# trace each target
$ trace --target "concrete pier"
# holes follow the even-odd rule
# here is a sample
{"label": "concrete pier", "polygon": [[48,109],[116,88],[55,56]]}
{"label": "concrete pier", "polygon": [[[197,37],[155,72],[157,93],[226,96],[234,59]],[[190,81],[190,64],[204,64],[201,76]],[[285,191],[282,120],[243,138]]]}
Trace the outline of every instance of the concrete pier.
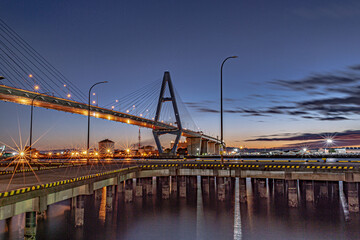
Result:
{"label": "concrete pier", "polygon": [[224,179],[223,177],[218,177],[216,178],[217,184],[217,196],[219,201],[225,201],[226,196],[225,192],[226,192],[225,188]]}
{"label": "concrete pier", "polygon": [[[94,193],[95,197],[95,201],[100,201],[102,197],[102,195],[103,189],[97,189],[99,190],[95,190]],[[75,205],[76,207],[76,204]]]}
{"label": "concrete pier", "polygon": [[319,198],[322,199],[328,199],[328,183],[324,181],[320,181],[315,183],[319,185]]}
{"label": "concrete pier", "polygon": [[279,179],[275,179],[275,194],[279,196],[284,196],[284,180]]}
{"label": "concrete pier", "polygon": [[299,202],[298,199],[298,195],[297,180],[287,180],[287,187],[288,199],[288,203],[289,207],[298,207]]}
{"label": "concrete pier", "polygon": [[203,194],[208,196],[210,191],[209,184],[209,177],[201,177],[201,181],[202,185]]}
{"label": "concrete pier", "polygon": [[41,211],[37,212],[37,220],[44,220],[46,216],[46,211],[44,210],[45,211]]}
{"label": "concrete pier", "polygon": [[187,193],[186,190],[186,178],[183,176],[179,177],[178,178],[180,182],[179,183],[179,196],[182,198],[186,198]]}
{"label": "concrete pier", "polygon": [[85,200],[85,196],[79,195],[81,196],[77,196],[75,212],[75,227],[82,227],[84,224],[84,214]]}
{"label": "concrete pier", "polygon": [[349,210],[351,212],[359,212],[359,198],[358,183],[354,182],[349,182],[345,183],[347,186],[347,194]]}
{"label": "concrete pier", "polygon": [[144,179],[145,183],[145,193],[148,197],[149,196],[153,195],[153,182],[151,177],[147,178]]}
{"label": "concrete pier", "polygon": [[112,186],[107,186],[106,189],[106,211],[112,211],[113,207],[113,198],[114,192],[113,194],[114,187]]}
{"label": "concrete pier", "polygon": [[133,181],[132,179],[128,179],[127,181],[126,179],[125,186],[125,202],[132,202],[133,200]]}
{"label": "concrete pier", "polygon": [[142,197],[143,195],[143,184],[144,180],[140,178],[139,178],[137,179],[136,180],[135,195],[135,197]]}
{"label": "concrete pier", "polygon": [[260,198],[267,198],[267,190],[266,179],[259,179],[257,180],[258,190]]}
{"label": "concrete pier", "polygon": [[177,194],[178,190],[178,188],[177,177],[175,176],[171,176],[170,186],[171,190],[171,194]]}
{"label": "concrete pier", "polygon": [[25,240],[29,240],[36,239],[36,224],[37,226],[36,212],[34,211],[32,212],[26,212],[25,215],[25,223],[24,234],[24,238]]}
{"label": "concrete pier", "polygon": [[304,182],[305,188],[305,194],[306,202],[314,202],[314,185],[313,181],[308,180]]}
{"label": "concrete pier", "polygon": [[240,201],[241,203],[245,203],[247,200],[246,184],[246,178],[239,178],[239,186]]}
{"label": "concrete pier", "polygon": [[125,189],[125,182],[123,181],[124,182],[120,182],[120,183],[117,187],[117,193],[124,193]]}

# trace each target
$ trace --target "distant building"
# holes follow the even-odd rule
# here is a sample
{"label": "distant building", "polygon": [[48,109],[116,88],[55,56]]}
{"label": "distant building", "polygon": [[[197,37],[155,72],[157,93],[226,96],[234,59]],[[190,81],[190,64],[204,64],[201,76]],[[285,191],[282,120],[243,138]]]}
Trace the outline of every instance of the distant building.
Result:
{"label": "distant building", "polygon": [[154,154],[155,150],[155,147],[150,145],[146,145],[148,146],[143,146],[139,149],[139,153],[142,154]]}
{"label": "distant building", "polygon": [[99,149],[99,154],[101,155],[114,154],[114,144],[115,146],[114,142],[108,139],[104,139],[106,140],[103,140],[98,143]]}
{"label": "distant building", "polygon": [[345,150],[346,148],[346,153],[353,154],[360,154],[360,148],[358,147],[346,147]]}

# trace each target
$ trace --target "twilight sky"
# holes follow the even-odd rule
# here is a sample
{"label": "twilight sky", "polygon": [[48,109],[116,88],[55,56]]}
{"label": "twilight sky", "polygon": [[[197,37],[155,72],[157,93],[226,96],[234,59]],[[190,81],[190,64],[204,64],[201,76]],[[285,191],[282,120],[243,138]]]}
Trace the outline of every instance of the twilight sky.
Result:
{"label": "twilight sky", "polygon": [[[322,146],[325,137],[334,137],[337,145],[360,145],[360,130],[357,123],[360,110],[360,34],[358,27],[360,20],[360,3],[356,1],[315,0],[309,1],[256,1],[252,0],[242,1],[177,1],[173,0],[153,1],[50,1],[2,0],[0,4],[1,18],[70,80],[85,93],[94,82],[108,80],[108,84],[95,87],[99,105],[105,105],[134,91],[147,84],[162,78],[164,70],[170,71],[173,83],[197,125],[206,133],[215,136],[219,135],[219,96],[220,64],[226,56],[239,55],[238,59],[230,59],[224,67],[225,140],[228,146],[264,147],[299,146]],[[34,122],[34,139],[42,137],[34,146],[43,149],[53,149],[65,147],[85,147],[86,117],[71,114],[36,108]],[[20,142],[19,131],[23,142],[28,138],[30,107],[0,101],[0,142],[13,146]],[[93,119],[91,141],[93,145],[104,138],[111,138],[119,148],[135,143],[137,139],[138,127],[97,119]],[[143,143],[153,143],[151,131],[144,129],[142,135]]]}

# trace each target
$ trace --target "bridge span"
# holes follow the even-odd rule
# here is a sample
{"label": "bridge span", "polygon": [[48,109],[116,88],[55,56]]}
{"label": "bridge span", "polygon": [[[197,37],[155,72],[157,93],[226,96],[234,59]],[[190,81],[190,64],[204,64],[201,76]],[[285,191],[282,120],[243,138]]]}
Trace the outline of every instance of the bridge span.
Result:
{"label": "bridge span", "polygon": [[340,194],[339,183],[343,184],[350,212],[359,212],[359,194],[360,168],[357,163],[338,163],[330,164],[326,163],[262,162],[255,162],[249,163],[230,161],[224,164],[217,161],[193,161],[159,160],[157,161],[129,161],[122,165],[115,164],[72,166],[74,167],[39,170],[35,175],[31,172],[25,173],[26,181],[24,182],[24,173],[15,173],[9,185],[9,175],[0,175],[0,220],[7,219],[19,214],[26,213],[27,226],[31,226],[25,232],[33,235],[36,228],[36,216],[42,216],[50,204],[70,199],[75,213],[75,220],[76,226],[82,226],[84,217],[84,196],[91,195],[97,198],[103,196],[98,192],[106,189],[106,203],[108,209],[112,209],[113,197],[117,194],[124,194],[126,202],[132,202],[134,197],[141,197],[154,194],[154,189],[158,186],[164,199],[168,199],[171,194],[176,194],[180,197],[186,197],[187,189],[196,186],[200,178],[203,191],[215,186],[218,201],[223,201],[233,185],[234,179],[238,179],[240,191],[240,202],[246,202],[247,194],[247,189],[246,179],[250,179],[255,191],[262,197],[266,198],[269,190],[283,195],[287,198],[290,208],[299,206],[300,190],[306,197],[306,201],[314,202],[318,194],[324,197],[330,192]]}

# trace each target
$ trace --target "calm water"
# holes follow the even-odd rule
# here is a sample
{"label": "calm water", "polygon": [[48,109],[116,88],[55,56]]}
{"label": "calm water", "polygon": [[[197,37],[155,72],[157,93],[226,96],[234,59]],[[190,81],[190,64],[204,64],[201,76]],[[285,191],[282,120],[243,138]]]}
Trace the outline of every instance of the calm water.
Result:
{"label": "calm water", "polygon": [[[250,179],[247,180],[247,203],[240,203],[238,181],[234,183],[223,202],[217,200],[215,189],[210,189],[209,194],[204,193],[198,177],[198,188],[188,189],[187,198],[180,198],[173,195],[167,200],[162,200],[159,191],[152,196],[147,196],[143,198],[134,198],[133,203],[125,203],[123,194],[118,194],[113,206],[113,211],[107,212],[105,208],[106,196],[104,189],[101,200],[95,200],[93,196],[86,196],[85,213],[85,222],[83,228],[75,228],[73,212],[70,207],[70,200],[49,206],[46,218],[38,221],[37,239],[148,239],[249,239],[360,239],[360,214],[347,214],[342,207],[347,205],[338,194],[329,194],[328,198],[318,199],[315,204],[306,203],[300,193],[300,206],[296,208],[288,208],[286,197],[277,195],[268,187],[268,198],[261,198],[256,194],[252,194],[257,191],[252,187]],[[7,229],[5,221],[0,221],[0,239],[21,239],[23,235],[24,221],[24,214],[12,218]]]}

